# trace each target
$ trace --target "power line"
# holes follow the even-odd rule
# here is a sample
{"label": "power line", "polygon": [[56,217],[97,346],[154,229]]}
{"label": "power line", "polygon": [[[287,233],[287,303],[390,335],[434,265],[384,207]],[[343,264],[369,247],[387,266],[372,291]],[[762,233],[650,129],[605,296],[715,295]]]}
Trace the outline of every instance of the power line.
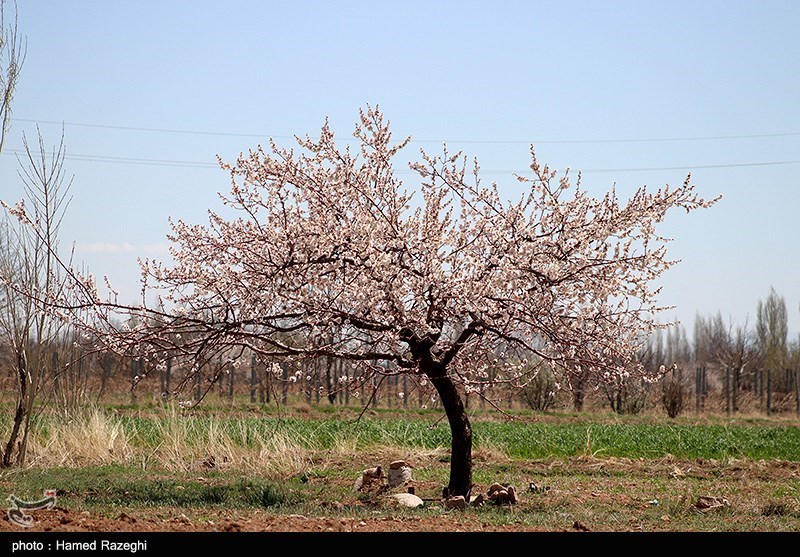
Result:
{"label": "power line", "polygon": [[[188,161],[165,159],[151,159],[97,155],[74,154],[66,154],[64,158],[68,160],[86,162],[99,162],[141,165],[181,167],[196,168],[220,168],[218,163],[207,163],[199,161]],[[2,152],[3,155],[25,155],[26,151],[19,149],[7,149]]]}
{"label": "power line", "polygon": [[696,169],[707,169],[730,168],[744,167],[767,166],[783,165],[800,164],[800,160],[789,160],[785,161],[772,161],[726,164],[692,165],[665,167],[629,168],[588,169],[581,170],[582,173],[597,172],[626,172],[649,171],[674,170],[692,171]]}
{"label": "power line", "polygon": [[[412,139],[411,143],[443,143],[480,144],[585,144],[675,142],[769,138],[800,136],[800,132],[780,132],[779,133],[747,134],[673,137],[649,138],[589,139],[543,140],[524,141],[520,140],[488,140],[466,139]],[[177,129],[165,128],[142,127],[89,123],[85,123],[19,118],[12,118],[13,121],[31,123],[129,131],[193,135],[260,138],[293,139],[294,135],[278,135],[232,132]],[[355,141],[355,138],[343,137],[339,141]]]}
{"label": "power line", "polygon": [[[81,154],[65,154],[65,160],[81,162],[91,162],[173,167],[186,168],[199,168],[220,169],[219,163],[163,159],[153,159]],[[690,171],[698,169],[711,169],[784,165],[800,164],[800,160],[784,160],[782,161],[767,161],[725,164],[714,164],[650,167],[596,168],[581,169],[581,173],[630,172],[659,171],[673,170],[680,171]],[[485,175],[498,174],[526,174],[530,169],[519,170],[507,169],[481,169],[481,173]],[[7,149],[1,153],[5,155],[25,155],[26,151],[19,149]],[[415,171],[408,169],[396,169],[397,173],[412,173]]]}
{"label": "power line", "polygon": [[[18,118],[12,118],[12,121],[41,124],[47,124],[63,126],[109,129],[129,131],[152,132],[178,134],[219,136],[248,137],[253,137],[264,138],[269,136],[264,134],[242,133],[222,132],[158,128],[125,126],[89,123],[81,123]],[[284,139],[291,139],[295,136],[272,136],[272,137]]]}

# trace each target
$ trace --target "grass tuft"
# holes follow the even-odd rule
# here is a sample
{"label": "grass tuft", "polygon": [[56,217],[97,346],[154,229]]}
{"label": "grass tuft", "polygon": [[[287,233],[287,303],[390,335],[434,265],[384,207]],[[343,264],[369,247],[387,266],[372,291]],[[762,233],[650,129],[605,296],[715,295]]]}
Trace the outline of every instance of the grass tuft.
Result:
{"label": "grass tuft", "polygon": [[135,453],[130,434],[122,424],[97,408],[91,408],[67,421],[55,419],[47,420],[43,427],[36,428],[28,441],[29,466],[60,467],[94,466],[129,462]]}

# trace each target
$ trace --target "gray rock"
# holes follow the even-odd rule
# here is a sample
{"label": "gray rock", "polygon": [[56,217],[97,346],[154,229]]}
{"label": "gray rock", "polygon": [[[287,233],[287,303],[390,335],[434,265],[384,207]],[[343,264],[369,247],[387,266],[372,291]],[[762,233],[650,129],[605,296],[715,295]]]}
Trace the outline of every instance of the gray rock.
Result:
{"label": "gray rock", "polygon": [[416,495],[408,493],[399,493],[397,494],[393,494],[388,496],[388,498],[397,501],[401,506],[411,508],[415,508],[423,506],[424,502],[421,498]]}
{"label": "gray rock", "polygon": [[408,465],[393,467],[396,462],[392,462],[388,471],[388,481],[389,487],[397,487],[411,480],[412,478],[412,469]]}

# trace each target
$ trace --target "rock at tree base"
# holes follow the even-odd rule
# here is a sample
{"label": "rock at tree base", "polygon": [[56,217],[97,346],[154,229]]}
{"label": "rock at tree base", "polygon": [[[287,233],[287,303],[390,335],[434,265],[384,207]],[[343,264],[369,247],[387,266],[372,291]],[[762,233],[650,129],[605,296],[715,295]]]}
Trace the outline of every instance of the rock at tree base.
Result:
{"label": "rock at tree base", "polygon": [[443,502],[444,508],[447,510],[453,509],[464,510],[466,509],[466,501],[464,496],[459,496],[448,497]]}

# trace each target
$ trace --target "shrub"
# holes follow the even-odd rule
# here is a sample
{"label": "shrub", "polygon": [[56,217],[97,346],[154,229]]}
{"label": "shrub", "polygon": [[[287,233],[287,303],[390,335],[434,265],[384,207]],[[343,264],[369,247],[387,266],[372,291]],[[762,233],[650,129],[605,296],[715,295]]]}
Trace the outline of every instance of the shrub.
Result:
{"label": "shrub", "polygon": [[552,373],[547,370],[541,370],[535,376],[522,390],[522,398],[529,408],[535,411],[544,412],[550,408],[555,400],[556,386],[555,379]]}
{"label": "shrub", "polygon": [[638,380],[631,378],[621,378],[612,384],[604,385],[604,389],[612,411],[618,414],[637,414],[643,411],[645,407],[647,395],[647,386],[643,380]]}
{"label": "shrub", "polygon": [[684,407],[685,399],[684,388],[679,376],[671,374],[662,380],[662,405],[670,418],[675,418],[681,413]]}

